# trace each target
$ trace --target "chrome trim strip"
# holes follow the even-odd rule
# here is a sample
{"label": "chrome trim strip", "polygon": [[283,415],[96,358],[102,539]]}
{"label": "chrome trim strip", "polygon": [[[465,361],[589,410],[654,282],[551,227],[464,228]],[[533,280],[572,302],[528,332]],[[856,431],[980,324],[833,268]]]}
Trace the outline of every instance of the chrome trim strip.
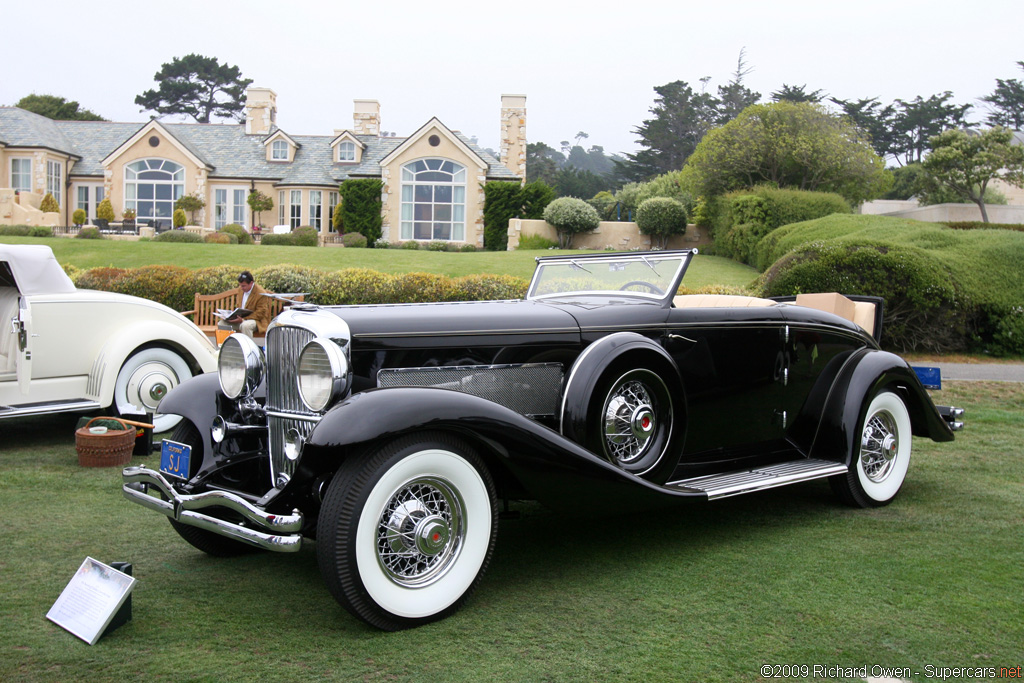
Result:
{"label": "chrome trim strip", "polygon": [[[301,511],[295,510],[289,515],[268,514],[237,495],[222,491],[210,491],[193,495],[179,494],[160,472],[146,468],[133,466],[125,468],[122,473],[123,483],[122,491],[125,498],[182,523],[207,530],[259,548],[279,552],[294,552],[300,549],[302,541],[301,531],[304,519]],[[225,508],[241,515],[250,522],[257,525],[258,529],[197,512],[202,509],[212,507]],[[150,487],[156,488],[168,499],[164,500],[147,493]]]}
{"label": "chrome trim strip", "polygon": [[709,500],[733,496],[846,473],[849,469],[845,464],[814,459],[806,459],[733,472],[728,472],[669,482],[665,487],[694,489],[706,493]]}
{"label": "chrome trim strip", "polygon": [[25,406],[0,406],[0,419],[60,412],[83,412],[101,409],[101,404],[95,401],[83,400],[74,401],[47,403],[36,403]]}
{"label": "chrome trim strip", "polygon": [[[505,329],[463,330],[451,332],[435,331],[430,332],[430,336],[447,337],[478,336],[496,334],[521,335],[532,334],[575,333],[579,332],[579,328],[543,328]],[[358,333],[354,335],[354,339],[373,338],[423,338],[423,332],[410,333],[406,332],[393,332],[391,333]]]}
{"label": "chrome trim strip", "polygon": [[269,410],[265,410],[265,415],[269,417],[274,417],[312,422],[316,423],[320,421],[322,415],[299,414],[281,411]]}

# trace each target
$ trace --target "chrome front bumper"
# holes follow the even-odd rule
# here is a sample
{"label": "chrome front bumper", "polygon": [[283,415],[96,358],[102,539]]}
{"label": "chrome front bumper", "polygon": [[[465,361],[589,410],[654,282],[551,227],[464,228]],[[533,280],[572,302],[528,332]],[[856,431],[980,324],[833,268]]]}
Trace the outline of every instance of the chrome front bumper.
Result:
{"label": "chrome front bumper", "polygon": [[[296,509],[289,515],[269,514],[236,495],[228,492],[212,491],[191,495],[179,494],[161,472],[142,467],[128,467],[123,470],[123,494],[128,500],[161,513],[181,523],[193,526],[263,549],[278,552],[294,552],[300,550],[302,539],[303,514]],[[243,517],[244,522],[227,521],[198,511],[206,508],[220,508],[229,510]],[[150,489],[157,489],[165,498],[150,495]]]}

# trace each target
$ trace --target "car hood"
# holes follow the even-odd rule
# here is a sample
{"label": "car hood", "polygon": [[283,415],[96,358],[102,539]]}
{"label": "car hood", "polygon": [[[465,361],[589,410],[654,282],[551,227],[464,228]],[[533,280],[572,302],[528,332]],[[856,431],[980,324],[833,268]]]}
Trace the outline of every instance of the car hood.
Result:
{"label": "car hood", "polygon": [[324,307],[320,310],[339,316],[347,324],[354,340],[415,338],[421,346],[433,339],[445,344],[468,344],[485,342],[502,336],[531,335],[545,335],[563,343],[575,343],[579,341],[580,329],[576,319],[567,312],[557,307],[535,301],[512,300],[506,301],[373,305]]}

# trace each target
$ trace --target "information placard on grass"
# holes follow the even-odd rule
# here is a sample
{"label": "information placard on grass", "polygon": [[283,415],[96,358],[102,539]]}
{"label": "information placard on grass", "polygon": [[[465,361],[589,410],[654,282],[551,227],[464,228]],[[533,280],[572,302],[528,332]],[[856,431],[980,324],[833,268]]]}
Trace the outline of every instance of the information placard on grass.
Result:
{"label": "information placard on grass", "polygon": [[127,574],[87,556],[77,571],[47,614],[47,618],[91,645],[97,642],[129,596],[136,579]]}

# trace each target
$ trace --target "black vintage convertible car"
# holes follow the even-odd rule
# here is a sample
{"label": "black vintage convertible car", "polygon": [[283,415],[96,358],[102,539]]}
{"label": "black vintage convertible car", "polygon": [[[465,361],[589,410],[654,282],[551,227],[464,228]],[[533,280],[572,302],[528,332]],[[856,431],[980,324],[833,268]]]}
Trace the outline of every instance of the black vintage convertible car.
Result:
{"label": "black vintage convertible car", "polygon": [[160,402],[159,411],[183,416],[171,439],[163,442],[160,468],[127,467],[122,474],[125,497],[166,515],[183,539],[211,555],[230,555],[256,548],[289,552],[314,538],[323,579],[340,604],[368,624],[392,631],[448,616],[466,600],[488,565],[495,542],[498,501],[530,499],[572,510],[625,510],[726,497],[826,477],[841,500],[862,507],[886,505],[897,495],[908,469],[913,435],[952,441],[961,410],[936,407],[905,360],[878,347],[882,318],[879,303],[824,293],[789,302],[738,296],[674,295],[696,250],[541,257],[525,300],[337,307],[295,306],[276,318],[266,333],[266,352],[239,333],[223,343],[218,371],[186,381]]}

